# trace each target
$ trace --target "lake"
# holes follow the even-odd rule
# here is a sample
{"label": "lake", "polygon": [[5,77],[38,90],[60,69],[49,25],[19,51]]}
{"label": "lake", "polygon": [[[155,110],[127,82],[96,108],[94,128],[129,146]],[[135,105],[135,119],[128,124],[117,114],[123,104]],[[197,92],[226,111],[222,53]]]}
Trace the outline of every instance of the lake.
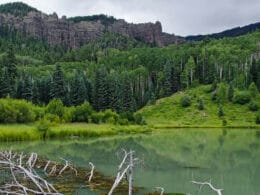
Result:
{"label": "lake", "polygon": [[[55,160],[59,160],[60,157],[70,160],[80,167],[88,167],[89,160],[95,164],[96,169],[106,175],[116,176],[117,167],[120,162],[116,154],[123,148],[127,150],[133,149],[137,157],[143,159],[143,163],[135,168],[134,177],[134,185],[144,187],[144,189],[137,194],[143,194],[144,192],[153,191],[154,187],[161,186],[168,192],[181,192],[193,195],[197,195],[198,187],[191,183],[192,180],[201,181],[208,181],[211,179],[212,183],[215,187],[224,189],[223,195],[257,195],[260,191],[260,130],[252,129],[161,129],[153,133],[141,135],[137,134],[85,139],[50,140],[45,142],[41,141],[22,142],[0,143],[0,149],[3,150],[9,149],[26,152],[37,152],[40,156]],[[205,187],[199,194],[206,195],[215,194]],[[80,189],[74,194],[86,194],[85,190]],[[89,192],[87,194],[95,194]]]}

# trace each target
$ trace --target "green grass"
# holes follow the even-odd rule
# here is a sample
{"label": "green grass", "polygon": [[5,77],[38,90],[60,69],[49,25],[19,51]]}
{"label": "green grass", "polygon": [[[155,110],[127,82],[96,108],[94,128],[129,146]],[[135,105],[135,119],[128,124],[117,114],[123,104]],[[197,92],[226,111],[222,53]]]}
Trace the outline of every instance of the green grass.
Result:
{"label": "green grass", "polygon": [[[240,105],[232,103],[227,101],[223,104],[223,108],[225,116],[220,118],[218,115],[218,103],[212,101],[212,96],[209,90],[211,86],[201,86],[196,88],[174,94],[173,96],[160,99],[153,105],[145,107],[139,111],[144,117],[148,124],[150,124],[157,128],[168,127],[170,128],[175,127],[199,127],[197,128],[206,127],[217,127],[215,128],[223,127],[223,120],[225,119],[227,123],[226,127],[230,127],[256,128],[260,128],[260,126],[255,123],[256,112],[249,111],[248,104],[244,105]],[[190,107],[184,108],[180,105],[180,100],[183,95],[187,95],[191,97],[191,101],[192,103]],[[198,104],[197,100],[199,97],[203,99],[205,109],[201,111],[198,108]],[[258,105],[260,105],[260,99],[258,94],[257,101]]]}
{"label": "green grass", "polygon": [[[120,134],[143,133],[150,131],[150,128],[146,126],[139,126],[135,125],[125,126],[119,126],[106,124],[102,124],[96,125],[97,124],[77,123],[66,123],[64,124],[59,124],[51,126],[47,133],[47,139],[57,138],[80,137],[96,137],[114,135]],[[38,140],[42,139],[41,133],[37,131],[36,124],[9,124],[5,125],[0,125],[0,141],[19,141],[34,140]]]}

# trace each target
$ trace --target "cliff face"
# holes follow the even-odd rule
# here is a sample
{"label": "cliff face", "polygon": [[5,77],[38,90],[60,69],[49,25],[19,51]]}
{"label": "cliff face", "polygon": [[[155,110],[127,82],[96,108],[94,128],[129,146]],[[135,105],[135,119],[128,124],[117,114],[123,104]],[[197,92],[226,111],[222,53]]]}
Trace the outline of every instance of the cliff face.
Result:
{"label": "cliff face", "polygon": [[58,18],[57,14],[47,15],[43,13],[35,11],[31,11],[25,17],[17,17],[13,15],[0,13],[0,26],[7,25],[14,28],[22,33],[27,36],[32,36],[36,38],[45,40],[49,43],[53,45],[57,44],[61,44],[71,48],[76,48],[91,41],[100,37],[106,32],[112,32],[122,34],[142,41],[146,43],[150,43],[155,44],[158,46],[165,46],[171,44],[177,44],[183,42],[184,40],[173,35],[164,33],[162,31],[162,27],[160,22],[153,23],[135,24],[130,24],[122,20],[116,20],[112,23],[105,25],[100,21],[85,21],[75,22],[68,20],[64,15],[62,18]]}

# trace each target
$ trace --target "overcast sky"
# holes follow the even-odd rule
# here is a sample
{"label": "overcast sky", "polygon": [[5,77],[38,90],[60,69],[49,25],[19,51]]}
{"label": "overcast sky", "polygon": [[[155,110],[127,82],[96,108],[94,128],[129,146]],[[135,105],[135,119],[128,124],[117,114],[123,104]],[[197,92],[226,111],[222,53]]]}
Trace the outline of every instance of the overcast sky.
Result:
{"label": "overcast sky", "polygon": [[[124,19],[129,22],[138,23],[159,21],[162,23],[163,31],[179,35],[204,34],[218,32],[234,27],[246,25],[251,23],[260,22],[260,0],[20,0],[48,14],[55,12],[61,17],[62,15],[71,16],[80,16],[97,14],[101,13]],[[10,0],[0,0],[0,3],[10,2]]]}

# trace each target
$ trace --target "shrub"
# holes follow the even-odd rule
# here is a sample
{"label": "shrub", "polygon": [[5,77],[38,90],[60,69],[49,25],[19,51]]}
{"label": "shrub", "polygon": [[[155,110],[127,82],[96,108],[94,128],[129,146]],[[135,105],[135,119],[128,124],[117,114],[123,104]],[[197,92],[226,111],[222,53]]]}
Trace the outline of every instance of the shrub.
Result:
{"label": "shrub", "polygon": [[226,99],[227,95],[226,91],[227,93],[226,85],[224,83],[220,83],[218,87],[217,86],[216,96],[217,94],[217,99],[219,103],[223,103]]}
{"label": "shrub", "polygon": [[91,106],[88,102],[83,103],[82,105],[76,106],[72,113],[72,121],[75,122],[88,122],[91,115],[93,111],[92,107]]}
{"label": "shrub", "polygon": [[184,96],[181,98],[181,102],[180,102],[182,107],[189,107],[191,104],[191,100],[189,96]]}
{"label": "shrub", "polygon": [[13,102],[13,106],[14,106],[17,112],[16,122],[19,123],[26,123],[35,121],[36,116],[34,112],[33,111],[33,105],[30,103],[23,100],[14,100]]}
{"label": "shrub", "polygon": [[46,115],[45,113],[44,119],[50,121],[50,122],[55,124],[56,123],[60,123],[61,121],[61,119],[59,118],[60,117],[54,114],[48,113]]}
{"label": "shrub", "polygon": [[129,111],[125,112],[124,112],[120,114],[120,117],[123,119],[125,119],[129,121],[130,122],[134,122],[135,121],[133,113]]}
{"label": "shrub", "polygon": [[98,124],[102,121],[103,115],[102,113],[93,113],[91,116],[91,122],[97,124]]}
{"label": "shrub", "polygon": [[228,120],[224,119],[222,121],[222,126],[226,126],[227,125],[227,121]]}
{"label": "shrub", "polygon": [[252,82],[249,87],[249,92],[251,97],[254,98],[257,96],[258,91],[257,87],[254,82]]}
{"label": "shrub", "polygon": [[120,116],[115,112],[114,112],[110,109],[108,109],[104,111],[103,114],[102,122],[107,123],[107,122],[111,123],[113,118],[115,124],[116,123],[117,123],[119,119]]}
{"label": "shrub", "polygon": [[146,121],[145,121],[140,113],[138,113],[134,115],[135,121],[136,124],[141,125],[146,125],[147,124]]}
{"label": "shrub", "polygon": [[204,103],[202,98],[199,98],[198,101],[198,109],[200,110],[204,110]]}
{"label": "shrub", "polygon": [[224,116],[224,113],[222,105],[220,103],[218,110],[218,116],[220,117]]}
{"label": "shrub", "polygon": [[260,113],[259,111],[256,115],[256,124],[260,124]]}
{"label": "shrub", "polygon": [[231,103],[232,102],[234,94],[234,90],[232,82],[229,84],[228,93],[228,99]]}
{"label": "shrub", "polygon": [[46,139],[47,132],[50,128],[50,123],[49,121],[45,119],[41,119],[38,124],[37,127],[37,131],[39,131],[41,133],[44,140]]}
{"label": "shrub", "polygon": [[128,120],[124,118],[120,118],[118,122],[120,125],[129,125],[129,121]]}
{"label": "shrub", "polygon": [[257,106],[256,102],[252,101],[249,103],[249,110],[252,111],[257,111],[258,109],[258,104]]}
{"label": "shrub", "polygon": [[233,99],[233,102],[239,104],[243,105],[250,102],[251,98],[249,93],[244,91],[242,92],[240,92],[235,95]]}
{"label": "shrub", "polygon": [[216,101],[217,99],[217,95],[216,91],[213,91],[212,94],[212,101]]}
{"label": "shrub", "polygon": [[64,114],[64,107],[62,101],[59,99],[54,99],[50,101],[46,108],[46,113],[51,113],[49,114],[57,115],[61,120]]}

